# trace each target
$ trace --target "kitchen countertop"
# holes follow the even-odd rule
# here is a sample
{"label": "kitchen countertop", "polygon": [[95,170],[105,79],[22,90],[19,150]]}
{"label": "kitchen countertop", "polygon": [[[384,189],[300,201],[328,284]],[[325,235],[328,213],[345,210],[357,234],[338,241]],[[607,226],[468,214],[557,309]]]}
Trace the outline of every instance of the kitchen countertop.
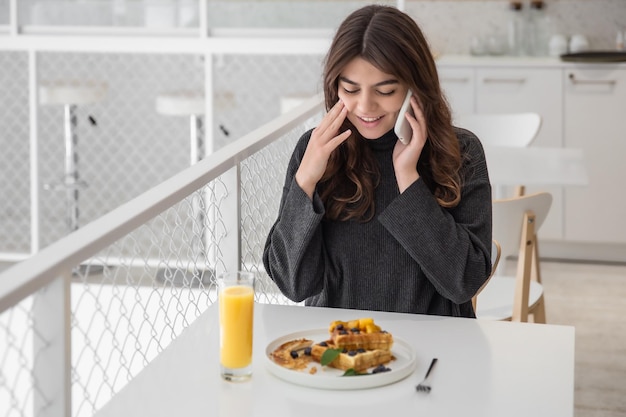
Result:
{"label": "kitchen countertop", "polygon": [[585,62],[566,62],[557,57],[513,56],[504,55],[498,56],[491,56],[487,55],[483,56],[443,54],[436,58],[438,66],[452,67],[459,66],[467,67],[468,66],[475,66],[479,67],[483,66],[507,68],[513,67],[516,68],[571,68],[584,66],[585,67],[599,66],[604,67],[608,65],[621,68],[626,68],[626,62],[595,62],[591,63]]}

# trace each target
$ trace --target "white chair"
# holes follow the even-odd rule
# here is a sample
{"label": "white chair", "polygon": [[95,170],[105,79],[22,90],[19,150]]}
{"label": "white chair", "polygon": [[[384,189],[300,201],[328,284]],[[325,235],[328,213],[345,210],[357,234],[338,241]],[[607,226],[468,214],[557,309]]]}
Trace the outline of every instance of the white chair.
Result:
{"label": "white chair", "polygon": [[500,243],[502,250],[501,256],[503,260],[508,256],[518,253],[516,276],[505,276],[498,271],[478,295],[476,314],[478,319],[505,320],[527,322],[531,314],[535,323],[546,323],[543,285],[541,285],[540,266],[538,251],[537,233],[549,213],[552,202],[552,194],[546,192],[516,197],[493,201],[493,238]]}
{"label": "white chair", "polygon": [[[532,112],[522,112],[520,113],[504,113],[500,114],[492,113],[479,114],[481,113],[460,115],[454,118],[454,125],[466,129],[472,132],[480,139],[481,143],[485,146],[524,147],[530,146],[535,139],[541,127],[542,119],[539,114]],[[523,195],[525,191],[524,185],[519,185],[516,189],[514,195]],[[500,198],[504,196],[503,190],[497,190],[496,193]]]}

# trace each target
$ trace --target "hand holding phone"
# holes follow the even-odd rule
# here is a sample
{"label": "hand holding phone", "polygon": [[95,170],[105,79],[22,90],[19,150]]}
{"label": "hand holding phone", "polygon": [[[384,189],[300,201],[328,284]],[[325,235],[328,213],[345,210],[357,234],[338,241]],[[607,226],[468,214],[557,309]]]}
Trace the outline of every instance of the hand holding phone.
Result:
{"label": "hand holding phone", "polygon": [[412,137],[412,130],[410,125],[405,115],[407,112],[415,117],[411,104],[411,100],[412,94],[411,90],[407,90],[407,94],[401,107],[398,116],[394,129],[394,131],[400,140],[403,144],[408,145]]}

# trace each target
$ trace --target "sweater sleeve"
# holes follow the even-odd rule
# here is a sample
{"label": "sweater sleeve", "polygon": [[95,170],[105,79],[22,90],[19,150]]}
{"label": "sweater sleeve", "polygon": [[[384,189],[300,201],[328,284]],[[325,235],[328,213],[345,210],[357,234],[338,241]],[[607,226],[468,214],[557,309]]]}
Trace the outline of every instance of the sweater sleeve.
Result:
{"label": "sweater sleeve", "polygon": [[400,243],[419,265],[438,293],[457,304],[467,303],[472,298],[488,277],[491,270],[491,248],[492,230],[491,215],[492,205],[491,188],[483,148],[478,139],[467,131],[459,131],[459,136],[463,161],[461,171],[462,191],[460,203],[456,207],[447,209],[440,206],[422,178],[419,179],[393,201],[379,217],[379,221]]}
{"label": "sweater sleeve", "polygon": [[288,166],[278,217],[271,229],[267,238],[263,255],[263,260],[266,271],[284,295],[293,301],[299,302],[320,292],[323,287],[324,256],[321,223],[324,213],[324,206],[316,191],[312,202],[295,180],[295,175],[311,135],[310,131],[303,135],[296,146]]}

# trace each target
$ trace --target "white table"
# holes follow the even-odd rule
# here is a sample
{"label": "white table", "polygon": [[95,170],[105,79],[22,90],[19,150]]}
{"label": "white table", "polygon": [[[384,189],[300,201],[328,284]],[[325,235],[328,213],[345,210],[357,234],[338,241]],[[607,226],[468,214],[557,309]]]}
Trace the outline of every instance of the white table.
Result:
{"label": "white table", "polygon": [[[230,416],[270,416],[274,417],[356,415],[361,416],[478,416],[482,417],[573,416],[574,374],[574,327],[485,321],[471,319],[307,307],[257,304],[255,308],[254,353],[254,375],[250,381],[243,383],[228,383],[219,377],[218,330],[217,305],[212,306],[121,391],[98,413],[96,417],[121,416]],[[372,317],[385,329],[414,346],[418,363],[415,372],[405,379],[390,385],[363,390],[333,391],[299,386],[281,380],[268,371],[263,357],[266,345],[278,337],[300,330],[324,328],[334,319],[346,320],[360,317]],[[440,358],[430,378],[434,389],[429,394],[416,393],[415,386],[422,378],[432,357]]]}
{"label": "white table", "polygon": [[550,186],[587,185],[589,181],[582,150],[578,149],[538,147],[524,147],[484,146],[491,183],[497,186],[537,185]]}

